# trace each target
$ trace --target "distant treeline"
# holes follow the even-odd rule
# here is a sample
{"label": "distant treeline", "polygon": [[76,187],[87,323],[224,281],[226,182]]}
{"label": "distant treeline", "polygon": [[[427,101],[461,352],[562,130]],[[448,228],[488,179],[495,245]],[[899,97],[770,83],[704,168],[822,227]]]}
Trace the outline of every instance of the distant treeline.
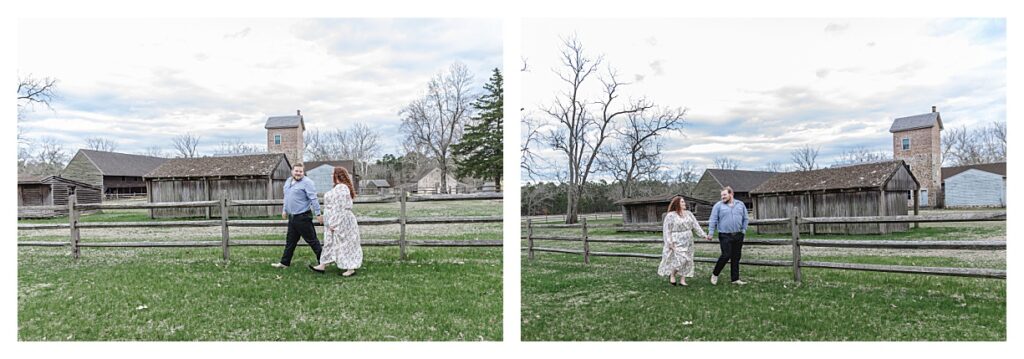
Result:
{"label": "distant treeline", "polygon": [[[542,182],[538,183],[526,183],[521,186],[521,215],[565,214],[567,210],[567,183]],[[621,182],[608,182],[603,180],[596,182],[589,182],[585,188],[584,194],[580,199],[580,213],[611,212],[620,211],[621,207],[613,203],[622,198]],[[672,193],[688,195],[697,182],[646,180],[640,182],[637,187],[638,193],[633,197],[640,197]]]}

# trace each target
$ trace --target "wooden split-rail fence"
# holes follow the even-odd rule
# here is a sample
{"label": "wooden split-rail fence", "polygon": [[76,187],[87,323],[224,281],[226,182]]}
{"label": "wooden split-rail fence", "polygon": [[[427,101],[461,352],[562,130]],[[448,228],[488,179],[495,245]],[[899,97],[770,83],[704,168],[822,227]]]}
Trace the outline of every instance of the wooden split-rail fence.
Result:
{"label": "wooden split-rail fence", "polygon": [[[284,246],[284,240],[230,240],[230,227],[287,227],[287,220],[254,220],[230,219],[227,212],[231,206],[281,206],[284,200],[231,200],[227,199],[187,202],[100,203],[78,204],[75,195],[70,195],[67,206],[21,206],[18,210],[68,210],[68,223],[18,224],[18,230],[36,230],[69,229],[69,241],[18,241],[18,246],[60,247],[69,246],[73,260],[80,258],[80,248],[123,247],[222,247],[223,260],[228,260],[231,246]],[[399,235],[397,240],[362,240],[361,246],[399,246],[400,259],[406,259],[408,246],[439,247],[502,247],[502,240],[407,240],[407,227],[411,225],[434,224],[483,223],[502,223],[503,216],[427,217],[408,217],[406,208],[408,202],[485,200],[499,200],[503,198],[502,193],[487,193],[452,195],[432,195],[410,196],[406,192],[398,196],[399,214],[398,218],[386,218],[356,217],[360,226],[399,225]],[[99,228],[154,228],[184,227],[221,227],[221,241],[168,241],[146,242],[82,242],[80,229]],[[149,209],[153,208],[211,208],[211,212],[219,208],[219,219],[130,222],[80,222],[82,211],[102,209]],[[323,225],[314,221],[315,226]],[[299,242],[304,246],[309,244]]]}
{"label": "wooden split-rail fence", "polygon": [[[769,239],[745,239],[743,245],[791,246],[793,257],[789,260],[743,259],[740,264],[762,266],[792,267],[794,282],[803,282],[802,268],[818,268],[882,272],[1006,279],[1006,270],[980,268],[930,267],[806,261],[802,259],[801,247],[885,249],[973,250],[1006,250],[1006,240],[974,240],[968,241],[946,240],[861,240],[801,239],[800,224],[904,223],[933,223],[1006,221],[1006,212],[990,213],[945,214],[890,216],[842,217],[800,217],[798,209],[794,207],[791,218],[763,219],[749,220],[749,226],[789,224],[791,228],[791,238]],[[578,224],[534,224],[531,219],[527,219],[525,229],[526,246],[520,249],[527,251],[527,258],[533,261],[535,252],[546,252],[581,255],[585,264],[589,264],[591,256],[626,257],[660,259],[662,254],[607,252],[590,251],[590,243],[611,243],[622,244],[663,243],[663,239],[610,238],[592,237],[588,235],[588,228],[619,227],[613,224],[588,225],[585,216]],[[538,235],[533,230],[542,228],[581,228],[580,236],[560,236]],[[582,249],[535,247],[535,241],[555,241],[582,242]],[[718,258],[694,257],[695,262],[715,263]],[[717,239],[710,241],[695,239],[694,244],[719,244]],[[700,225],[707,226],[707,221],[700,221]]]}

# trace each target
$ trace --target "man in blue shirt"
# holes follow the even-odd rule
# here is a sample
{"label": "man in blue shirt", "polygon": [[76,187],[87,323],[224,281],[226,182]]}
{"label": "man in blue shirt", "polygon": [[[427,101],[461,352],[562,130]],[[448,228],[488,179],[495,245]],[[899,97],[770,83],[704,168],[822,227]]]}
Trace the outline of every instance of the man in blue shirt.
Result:
{"label": "man in blue shirt", "polygon": [[748,225],[747,209],[742,201],[734,200],[732,187],[726,186],[721,192],[721,201],[714,205],[709,221],[709,228],[706,239],[710,241],[717,230],[720,243],[721,254],[716,263],[711,280],[712,285],[717,284],[718,277],[727,262],[731,262],[730,269],[732,283],[739,285],[747,284],[740,279],[739,266],[743,241]]}
{"label": "man in blue shirt", "polygon": [[285,268],[289,266],[300,236],[306,241],[314,252],[319,263],[322,248],[317,236],[312,220],[314,214],[318,222],[323,223],[314,182],[304,175],[304,169],[302,164],[295,164],[292,170],[292,177],[287,180],[284,186],[284,202],[282,219],[288,219],[288,226],[284,253],[279,263],[271,264],[276,268]]}

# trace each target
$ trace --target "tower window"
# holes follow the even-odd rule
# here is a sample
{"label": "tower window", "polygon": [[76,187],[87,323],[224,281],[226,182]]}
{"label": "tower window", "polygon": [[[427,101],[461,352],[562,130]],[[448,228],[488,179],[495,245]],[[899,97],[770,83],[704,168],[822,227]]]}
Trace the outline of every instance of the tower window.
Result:
{"label": "tower window", "polygon": [[278,134],[274,136],[274,144],[279,145],[281,144],[281,136],[282,135]]}
{"label": "tower window", "polygon": [[910,148],[910,140],[908,137],[902,139],[902,150],[909,150]]}

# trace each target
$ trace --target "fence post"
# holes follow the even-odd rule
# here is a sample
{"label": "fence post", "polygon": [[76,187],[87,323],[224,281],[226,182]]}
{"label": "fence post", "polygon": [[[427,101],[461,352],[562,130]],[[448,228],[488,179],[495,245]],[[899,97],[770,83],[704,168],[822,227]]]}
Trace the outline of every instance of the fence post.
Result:
{"label": "fence post", "polygon": [[792,259],[794,281],[798,283],[802,283],[802,276],[800,263],[801,259],[800,247],[799,243],[800,237],[799,220],[798,222],[799,214],[799,210],[797,207],[793,207],[793,211],[790,219],[792,232],[792,252],[793,250]]}
{"label": "fence post", "polygon": [[223,198],[220,202],[221,221],[222,237],[222,246],[223,260],[229,260],[229,240],[228,217],[228,198]]}
{"label": "fence post", "polygon": [[399,219],[400,223],[400,236],[399,238],[400,256],[401,261],[406,259],[406,212],[407,192],[403,189],[400,198],[400,214]]}
{"label": "fence post", "polygon": [[581,217],[582,225],[582,235],[584,254],[584,260],[585,264],[590,264],[589,256],[590,258],[590,253],[588,237],[588,232],[587,221],[586,217]]}
{"label": "fence post", "polygon": [[68,198],[68,211],[70,234],[70,241],[72,259],[77,260],[80,256],[79,242],[80,240],[80,231],[77,225],[79,218],[79,211],[77,208],[77,194],[71,194]]}
{"label": "fence post", "polygon": [[528,259],[533,261],[534,257],[534,253],[533,249],[534,247],[533,234],[532,219],[527,218],[527,230],[528,252]]}

